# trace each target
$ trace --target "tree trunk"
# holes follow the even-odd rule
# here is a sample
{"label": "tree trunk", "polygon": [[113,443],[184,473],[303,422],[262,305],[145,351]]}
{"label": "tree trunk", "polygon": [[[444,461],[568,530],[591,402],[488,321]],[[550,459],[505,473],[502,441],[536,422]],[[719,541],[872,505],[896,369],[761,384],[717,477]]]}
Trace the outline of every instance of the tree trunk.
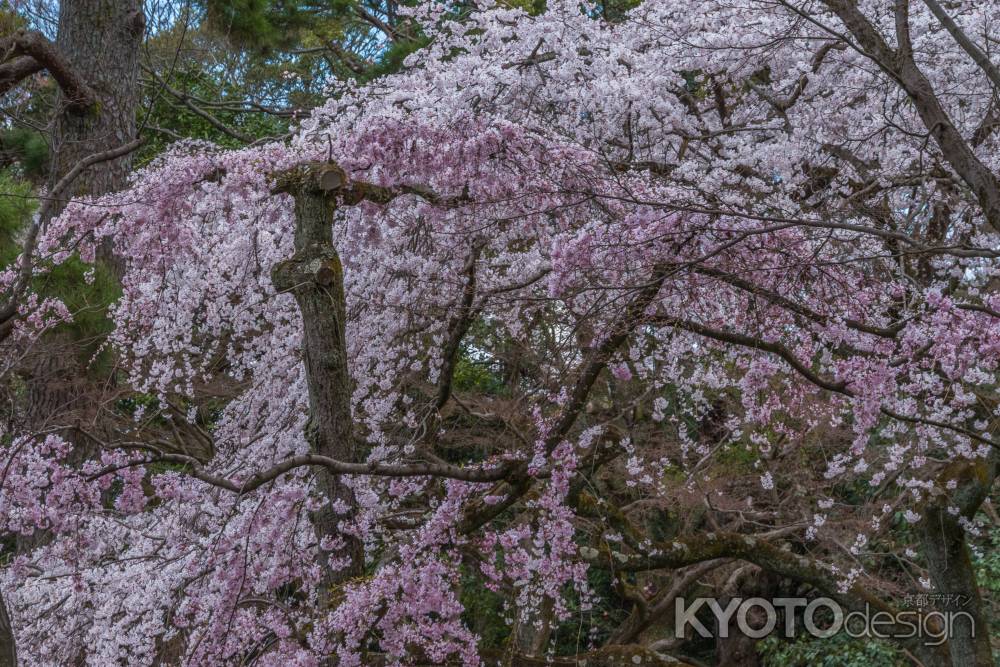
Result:
{"label": "tree trunk", "polygon": [[[64,0],[60,5],[58,33],[56,47],[69,64],[86,78],[96,96],[96,105],[84,110],[71,108],[61,92],[54,113],[50,147],[49,189],[85,157],[132,142],[136,137],[139,54],[145,23],[141,0]],[[26,427],[34,432],[57,425],[68,425],[79,419],[78,410],[87,407],[84,370],[77,357],[74,341],[61,331],[40,341],[28,364]],[[131,166],[131,153],[82,172],[71,185],[69,196],[94,196],[125,188]],[[63,210],[65,203],[60,200],[48,209],[53,217]]]}
{"label": "tree trunk", "polygon": [[[988,625],[964,530],[957,519],[961,516],[971,519],[987,497],[1000,467],[1000,456],[994,448],[986,461],[956,463],[946,468],[939,481],[943,486],[952,479],[958,483],[949,497],[933,498],[924,506],[920,526],[923,551],[936,595],[940,595],[945,602],[937,606],[937,611],[952,615],[953,621],[947,645],[953,667],[990,667],[994,665]],[[949,506],[958,508],[959,515],[952,515],[948,510]]]}
{"label": "tree trunk", "polygon": [[[302,349],[309,396],[309,417],[305,435],[312,453],[354,463],[357,459],[352,437],[351,388],[348,371],[345,324],[346,311],[342,266],[332,242],[332,229],[336,189],[346,183],[340,168],[320,165],[297,169],[285,175],[283,188],[294,197],[295,220],[294,257],[273,267],[272,278],[275,286],[294,295],[302,315]],[[320,546],[319,557],[323,570],[320,594],[320,604],[331,605],[338,584],[361,573],[363,561],[362,545],[358,539],[343,533],[339,524],[352,518],[355,507],[354,491],[339,477],[324,469],[315,475],[323,504],[313,517],[314,530]]]}
{"label": "tree trunk", "polygon": [[[761,663],[757,650],[758,639],[744,635],[737,623],[737,618],[735,613],[728,624],[727,636],[723,637],[722,626],[717,627],[716,635],[716,666],[721,667],[758,667]],[[778,576],[762,568],[755,566],[744,566],[735,572],[725,586],[719,604],[726,609],[733,597],[745,600],[756,597],[771,599],[779,583]],[[764,619],[751,614],[747,620],[751,628],[761,628],[764,624]]]}
{"label": "tree trunk", "polygon": [[[96,95],[96,105],[84,110],[72,108],[61,92],[54,113],[50,149],[49,189],[85,157],[129,143],[136,138],[139,54],[145,23],[141,0],[64,0],[60,5],[57,48],[69,65],[84,76]],[[69,425],[81,419],[78,411],[92,408],[87,400],[85,372],[72,337],[58,331],[39,342],[27,365],[27,392],[26,425],[29,431]],[[96,196],[124,188],[131,168],[131,153],[82,172],[71,185],[68,196]],[[48,209],[53,217],[63,210],[65,202],[59,201]],[[63,434],[72,439],[72,432]]]}
{"label": "tree trunk", "polygon": [[553,600],[546,596],[537,608],[518,608],[517,613],[517,621],[512,639],[515,653],[525,657],[544,657],[553,629]]}
{"label": "tree trunk", "polygon": [[[88,155],[128,143],[136,138],[136,112],[138,97],[139,50],[146,25],[141,0],[64,0],[60,4],[59,25],[56,45],[69,63],[85,76],[97,96],[97,107],[80,113],[65,108],[65,99],[60,96],[52,137],[49,181],[51,185],[82,159]],[[100,168],[87,170],[73,184],[73,195],[98,195],[121,189],[126,185],[131,165],[130,154],[102,164]],[[53,209],[56,214],[63,208],[59,206]]]}

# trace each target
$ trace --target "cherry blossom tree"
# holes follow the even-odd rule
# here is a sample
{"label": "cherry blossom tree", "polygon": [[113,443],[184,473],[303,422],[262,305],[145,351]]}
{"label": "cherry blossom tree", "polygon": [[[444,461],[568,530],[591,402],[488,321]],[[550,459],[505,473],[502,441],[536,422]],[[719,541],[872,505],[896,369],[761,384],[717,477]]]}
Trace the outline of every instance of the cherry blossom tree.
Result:
{"label": "cherry blossom tree", "polygon": [[[539,15],[500,5],[459,13],[437,4],[414,13],[432,40],[395,75],[336,93],[289,141],[233,151],[183,142],[136,175],[125,192],[74,201],[41,232],[38,258],[91,260],[106,242],[126,264],[112,342],[135,398],[120,403],[114,431],[88,433],[100,456],[81,465],[58,435],[9,432],[0,487],[4,531],[49,531],[53,538],[14,559],[3,578],[21,653],[30,664],[497,664],[614,664],[621,659],[668,665],[684,646],[650,632],[672,611],[674,599],[711,569],[744,562],[856,608],[893,611],[901,595],[926,588],[964,596],[968,619],[942,647],[901,639],[901,649],[925,665],[992,665],[989,633],[968,546],[996,477],[1000,296],[995,291],[1000,223],[997,136],[1000,75],[990,59],[1000,8],[990,3],[714,0],[703,2],[646,1],[611,24],[598,9],[555,0]],[[459,581],[468,573],[505,601],[512,634],[504,656],[483,649],[466,613]],[[594,573],[604,573],[627,613],[609,635],[581,638],[575,655],[554,655],[557,628],[602,603]],[[749,463],[727,473],[736,454]]]}

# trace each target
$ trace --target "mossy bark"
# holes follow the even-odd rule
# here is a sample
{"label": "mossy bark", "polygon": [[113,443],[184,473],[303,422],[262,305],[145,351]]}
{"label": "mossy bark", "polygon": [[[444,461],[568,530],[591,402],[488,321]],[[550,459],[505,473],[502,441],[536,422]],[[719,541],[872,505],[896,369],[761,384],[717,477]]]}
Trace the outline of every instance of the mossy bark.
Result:
{"label": "mossy bark", "polygon": [[[336,191],[346,180],[332,167],[306,166],[284,174],[279,182],[280,189],[294,198],[295,221],[294,256],[272,268],[272,280],[279,290],[290,292],[295,298],[302,316],[302,350],[309,396],[309,415],[305,434],[311,452],[345,462],[355,462],[359,459],[352,440],[351,387],[348,369],[346,338],[346,309],[342,264],[332,241],[332,232]],[[318,543],[332,541],[338,545],[330,551],[319,551],[323,570],[324,604],[330,604],[339,584],[362,573],[363,553],[360,541],[343,533],[339,523],[351,519],[355,506],[353,490],[339,477],[321,468],[316,474],[323,505],[312,518]]]}

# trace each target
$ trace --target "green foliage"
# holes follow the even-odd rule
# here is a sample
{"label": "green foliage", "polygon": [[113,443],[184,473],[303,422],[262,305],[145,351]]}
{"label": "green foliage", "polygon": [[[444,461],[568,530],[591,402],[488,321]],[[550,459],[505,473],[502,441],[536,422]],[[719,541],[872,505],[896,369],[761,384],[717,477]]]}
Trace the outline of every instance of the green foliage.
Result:
{"label": "green foliage", "polygon": [[115,402],[115,408],[118,412],[132,417],[141,408],[145,411],[155,411],[160,405],[159,398],[151,394],[143,393],[134,393],[130,395],[120,399]]}
{"label": "green foliage", "polygon": [[503,379],[491,370],[488,364],[478,362],[469,356],[468,351],[463,351],[455,366],[453,381],[453,387],[455,391],[464,392],[472,392],[493,395],[501,394],[504,390]]}
{"label": "green foliage", "polygon": [[267,0],[209,0],[205,3],[209,26],[214,30],[230,39],[234,44],[266,53],[275,49],[288,48],[294,44],[297,30],[305,26],[309,18],[307,3],[290,0],[274,2]]}
{"label": "green foliage", "polygon": [[461,567],[461,577],[459,597],[464,608],[463,621],[469,629],[480,637],[480,648],[485,649],[500,649],[510,636],[510,626],[504,621],[503,610],[503,597],[485,587],[483,579],[480,574],[464,563]]}
{"label": "green foliage", "polygon": [[976,578],[982,594],[984,606],[984,614],[990,626],[990,634],[994,637],[1000,637],[1000,527],[994,526],[982,539],[974,551],[973,564],[976,571]]}
{"label": "green foliage", "polygon": [[429,37],[420,35],[413,38],[401,40],[391,44],[384,50],[378,62],[354,77],[361,83],[367,82],[397,71],[401,68],[406,57],[430,43]]}
{"label": "green foliage", "polygon": [[760,460],[760,451],[758,446],[746,440],[733,442],[722,447],[716,457],[716,463],[731,471],[749,472],[755,470],[754,464]]}
{"label": "green foliage", "polygon": [[844,633],[825,639],[801,637],[791,642],[772,635],[756,645],[766,667],[870,667],[876,665],[880,667],[905,667],[910,664],[901,650],[890,644],[881,640],[862,638],[855,639]]}
{"label": "green foliage", "polygon": [[413,2],[361,2],[357,0],[329,0],[322,2],[307,0],[204,0],[206,20],[204,26],[210,33],[221,36],[232,46],[245,51],[243,74],[252,78],[254,72],[271,69],[271,76],[293,73],[314,92],[319,92],[327,79],[354,79],[364,82],[399,69],[407,55],[426,45],[427,40],[415,25],[399,16],[397,7]]}
{"label": "green foliage", "polygon": [[631,603],[624,603],[614,589],[611,573],[605,569],[591,568],[587,573],[588,584],[596,596],[596,603],[590,608],[582,608],[577,593],[568,587],[566,605],[571,613],[566,621],[559,624],[553,631],[552,640],[556,655],[573,655],[587,650],[589,645],[600,646],[610,637],[611,632],[621,624],[628,615]]}
{"label": "green foliage", "polygon": [[8,153],[12,159],[17,161],[23,175],[40,181],[47,171],[49,159],[48,146],[40,132],[23,128],[14,128],[0,133],[0,149]]}
{"label": "green foliage", "polygon": [[536,16],[545,12],[547,8],[546,1],[544,0],[508,0],[506,4],[513,7],[522,9],[532,16]]}
{"label": "green foliage", "polygon": [[627,13],[641,4],[641,0],[603,0],[597,4],[602,18],[610,22],[619,22],[624,20]]}
{"label": "green foliage", "polygon": [[0,6],[0,34],[6,35],[20,29],[28,27],[28,22],[26,18],[18,13],[12,3],[8,2],[3,2]]}
{"label": "green foliage", "polygon": [[[137,161],[140,165],[152,159],[178,138],[205,140],[229,148],[242,147],[246,142],[221,130],[209,120],[191,110],[168,92],[155,97],[146,124],[152,131],[147,132],[147,141],[138,154]],[[216,73],[193,66],[185,68],[178,68],[166,81],[170,87],[196,100],[206,100],[220,103],[235,102],[234,107],[243,107],[242,100],[245,93],[237,84],[221,80]],[[288,130],[287,120],[266,113],[212,108],[206,110],[219,122],[243,136],[252,140],[281,135]]]}
{"label": "green foliage", "polygon": [[0,175],[0,261],[5,265],[9,264],[20,252],[20,246],[17,242],[18,233],[27,225],[36,206],[36,202],[32,197],[32,188],[30,184],[19,179],[12,174],[10,170],[1,170]]}
{"label": "green foliage", "polygon": [[977,578],[981,586],[991,593],[1000,594],[1000,527],[994,527],[984,539],[985,544],[977,550],[978,553],[974,559],[974,564],[977,571]]}
{"label": "green foliage", "polygon": [[61,324],[58,331],[68,332],[79,345],[79,359],[86,364],[89,371],[99,377],[110,371],[113,365],[112,355],[103,342],[114,326],[107,316],[108,307],[121,296],[121,289],[115,274],[103,261],[91,266],[74,256],[34,280],[33,290],[43,297],[53,297],[61,299],[73,317],[72,322]]}

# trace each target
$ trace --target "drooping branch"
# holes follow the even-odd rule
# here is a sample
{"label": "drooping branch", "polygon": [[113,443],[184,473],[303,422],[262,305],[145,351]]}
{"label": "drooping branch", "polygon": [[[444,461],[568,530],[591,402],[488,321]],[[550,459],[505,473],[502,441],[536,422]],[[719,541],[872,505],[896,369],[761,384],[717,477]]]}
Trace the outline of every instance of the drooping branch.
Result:
{"label": "drooping branch", "polygon": [[658,322],[686,330],[704,337],[739,346],[759,350],[773,354],[781,358],[798,373],[817,386],[832,392],[847,395],[853,395],[847,387],[847,383],[841,380],[833,380],[825,378],[811,370],[786,347],[780,344],[766,341],[740,333],[724,331],[711,328],[696,322],[669,317],[656,318]]}
{"label": "drooping branch", "polygon": [[[664,282],[670,273],[666,267],[657,266],[649,279],[638,289],[638,293],[627,306],[622,316],[610,326],[610,330],[603,340],[588,352],[567,400],[543,443],[544,451],[549,455],[566,438],[584,408],[594,384],[614,354],[636,329],[648,319],[647,311],[655,301]],[[504,499],[495,503],[478,502],[471,505],[460,524],[461,532],[473,532],[504,512],[528,492],[533,485],[533,479],[528,474],[526,463],[521,463],[500,490],[493,490],[489,495],[500,495]]]}
{"label": "drooping branch", "polygon": [[725,216],[739,219],[773,223],[773,224],[750,231],[741,232],[747,237],[764,235],[796,227],[848,231],[899,242],[909,247],[906,254],[946,255],[971,258],[979,257],[988,258],[998,258],[1000,254],[997,250],[960,244],[933,246],[925,245],[915,238],[895,230],[831,219],[812,219],[804,217],[790,217],[760,214],[749,210],[733,208],[695,205],[646,198],[630,195],[599,193],[578,190],[572,193],[593,196],[612,201],[620,201],[682,213],[688,213],[712,216]]}
{"label": "drooping branch", "polygon": [[666,267],[658,266],[627,307],[619,321],[615,322],[610,332],[597,346],[590,350],[588,358],[577,379],[569,399],[565,405],[559,418],[545,440],[545,453],[551,453],[567,435],[584,407],[598,376],[618,349],[647,317],[647,311],[654,302],[665,280],[670,272]]}
{"label": "drooping branch", "polygon": [[[2,65],[8,69],[0,69],[0,94],[4,94],[20,81],[43,68],[47,70],[63,91],[70,109],[76,111],[84,111],[93,106],[98,98],[80,73],[76,71],[51,41],[40,32],[21,30],[0,41],[0,49],[5,59],[14,58]],[[22,57],[31,57],[39,67],[33,70]]]}
{"label": "drooping branch", "polygon": [[19,303],[28,287],[32,274],[34,254],[38,239],[52,215],[52,211],[58,204],[63,203],[66,193],[75,181],[84,171],[97,164],[122,157],[137,149],[144,142],[140,137],[132,141],[115,148],[89,155],[71,168],[53,187],[43,201],[40,208],[26,234],[17,268],[17,276],[14,282],[6,291],[5,303],[0,307],[0,342],[6,339],[13,330],[13,322],[18,310]]}
{"label": "drooping branch", "polygon": [[[787,310],[823,326],[830,324],[830,318],[778,293],[773,292],[742,278],[736,274],[704,265],[697,265],[692,268],[694,272],[712,277],[752,294],[759,296]],[[887,327],[874,326],[848,317],[843,323],[848,327],[856,330],[883,338],[893,339],[905,326],[905,322],[900,322]]]}
{"label": "drooping branch", "polygon": [[[765,352],[777,356],[787,363],[797,374],[819,388],[849,397],[857,397],[857,393],[846,381],[827,378],[812,370],[790,350],[782,344],[768,341],[741,333],[715,329],[699,323],[677,318],[660,316],[651,318],[650,321],[673,326],[710,339],[744,348]],[[1000,448],[1000,444],[963,426],[921,416],[904,414],[883,406],[879,411],[891,419],[930,426],[959,434],[977,442],[996,448]]]}

